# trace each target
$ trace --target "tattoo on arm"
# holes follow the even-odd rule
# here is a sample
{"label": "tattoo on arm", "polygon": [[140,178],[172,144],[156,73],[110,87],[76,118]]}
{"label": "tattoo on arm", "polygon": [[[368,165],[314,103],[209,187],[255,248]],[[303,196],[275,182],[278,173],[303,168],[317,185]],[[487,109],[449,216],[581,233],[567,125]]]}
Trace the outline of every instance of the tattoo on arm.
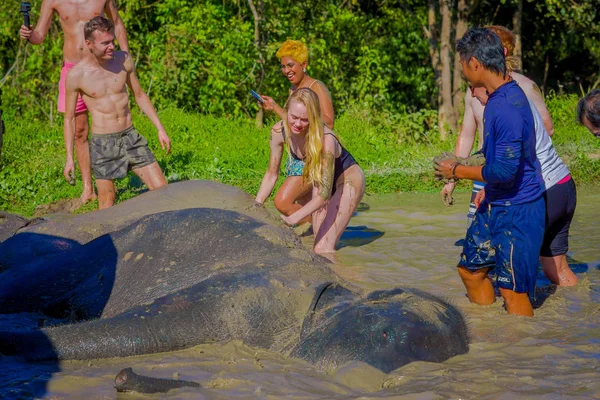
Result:
{"label": "tattoo on arm", "polygon": [[334,182],[333,182],[335,166],[335,158],[333,154],[329,152],[326,152],[324,158],[324,164],[320,194],[324,200],[328,200],[331,196],[333,186]]}

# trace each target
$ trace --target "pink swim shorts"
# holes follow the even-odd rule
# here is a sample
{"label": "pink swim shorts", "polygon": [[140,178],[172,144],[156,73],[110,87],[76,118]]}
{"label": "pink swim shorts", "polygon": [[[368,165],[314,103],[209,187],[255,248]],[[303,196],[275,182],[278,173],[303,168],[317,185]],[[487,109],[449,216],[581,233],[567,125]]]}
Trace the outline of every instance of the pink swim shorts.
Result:
{"label": "pink swim shorts", "polygon": [[[74,63],[64,62],[62,67],[60,79],[59,84],[58,107],[58,111],[64,113],[66,105],[66,79],[68,71],[76,64]],[[87,108],[80,94],[79,93],[76,105],[76,113],[86,112]]]}

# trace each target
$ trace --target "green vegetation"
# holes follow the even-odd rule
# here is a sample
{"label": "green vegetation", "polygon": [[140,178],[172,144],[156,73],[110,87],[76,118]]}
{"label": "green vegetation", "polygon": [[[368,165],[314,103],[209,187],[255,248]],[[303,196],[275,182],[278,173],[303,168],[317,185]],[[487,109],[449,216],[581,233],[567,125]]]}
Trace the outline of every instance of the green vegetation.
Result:
{"label": "green vegetation", "polygon": [[[169,181],[193,179],[210,179],[241,187],[252,194],[256,193],[267,165],[269,154],[269,128],[257,129],[252,121],[244,117],[230,119],[186,112],[179,109],[170,108],[160,112],[160,116],[173,142],[172,154],[166,156],[157,142],[156,131],[148,119],[138,113],[134,117],[135,125],[148,140]],[[401,191],[439,191],[442,185],[433,179],[431,160],[433,156],[454,146],[454,138],[441,143],[437,130],[436,112],[426,110],[411,114],[374,113],[353,108],[336,119],[336,132],[366,172],[368,193],[381,193]],[[57,123],[53,126],[37,121],[32,122],[15,119],[7,121],[7,129],[0,167],[0,209],[29,215],[33,214],[36,206],[53,202],[63,198],[76,198],[81,192],[80,179],[75,187],[69,186],[62,176],[64,157],[62,125]],[[553,118],[556,132],[553,140],[558,152],[567,162],[578,185],[600,182],[600,142],[575,121],[576,96],[562,96],[546,99]],[[139,179],[132,174],[117,183],[119,201],[132,197],[144,189]],[[459,189],[468,189],[468,182],[461,182]]]}
{"label": "green vegetation", "polygon": [[[173,142],[173,152],[167,157],[157,144],[155,128],[135,110],[134,123],[147,138],[169,180],[212,179],[240,187],[255,194],[268,162],[268,128],[257,129],[252,118],[259,109],[249,94],[249,88],[271,96],[283,105],[290,85],[280,74],[275,52],[286,38],[301,39],[310,47],[308,72],[325,83],[332,93],[336,114],[336,132],[367,173],[367,192],[436,191],[442,186],[432,178],[431,157],[454,146],[455,136],[441,142],[438,129],[439,83],[434,59],[441,55],[439,40],[444,2],[417,0],[366,1],[348,0],[267,1],[213,0],[117,0],[141,83],[155,104]],[[585,92],[597,84],[600,57],[597,0],[535,0],[467,0],[451,3],[456,17],[447,19],[457,33],[459,19],[469,25],[498,24],[521,30],[524,73],[537,81],[545,92],[557,91],[562,96],[547,98],[556,128],[555,143],[560,155],[567,161],[578,184],[598,182],[600,175],[600,143],[574,121],[576,97],[561,93]],[[36,206],[79,196],[81,181],[71,188],[62,177],[64,154],[61,116],[56,113],[56,89],[62,61],[62,31],[55,17],[44,44],[35,47],[17,37],[22,20],[17,3],[0,9],[0,104],[7,126],[0,165],[0,208],[32,216]],[[118,183],[119,201],[145,190],[139,179],[132,175]],[[36,24],[42,0],[32,0],[32,24]],[[445,43],[451,47],[455,37],[446,32]],[[458,189],[466,189],[469,183],[461,182]],[[428,16],[438,16],[434,24]]]}
{"label": "green vegetation", "polygon": [[[308,72],[325,83],[332,94],[337,113],[345,113],[355,105],[368,110],[384,110],[394,113],[414,112],[438,107],[438,88],[432,55],[440,55],[439,44],[432,48],[425,31],[439,37],[440,26],[428,27],[428,13],[439,14],[439,3],[466,3],[468,25],[500,24],[514,29],[515,11],[522,5],[523,66],[526,75],[534,79],[545,92],[551,89],[572,93],[590,89],[599,77],[600,63],[600,16],[596,0],[500,0],[468,0],[456,2],[413,0],[362,1],[354,0],[307,0],[294,2],[285,0],[116,0],[128,32],[131,53],[136,62],[140,82],[159,109],[175,108],[231,118],[244,115],[253,117],[258,108],[249,94],[249,88],[270,95],[282,105],[287,96],[289,83],[280,74],[276,51],[282,42],[289,38],[303,40],[310,49]],[[3,1],[0,11],[0,80],[11,70],[5,82],[0,84],[5,115],[47,121],[56,119],[56,89],[62,62],[62,33],[56,16],[43,44],[36,47],[20,40],[18,34],[22,20],[18,2]],[[37,22],[42,0],[31,0],[33,25]],[[258,43],[254,43],[254,17],[249,4],[255,4],[258,18]],[[453,46],[454,38],[447,37],[448,45]]]}

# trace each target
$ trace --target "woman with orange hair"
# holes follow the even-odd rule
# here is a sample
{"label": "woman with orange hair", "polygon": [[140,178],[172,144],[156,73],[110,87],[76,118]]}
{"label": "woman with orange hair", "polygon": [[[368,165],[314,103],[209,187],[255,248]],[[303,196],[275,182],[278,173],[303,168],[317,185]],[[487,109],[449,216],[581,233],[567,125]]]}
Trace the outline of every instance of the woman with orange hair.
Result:
{"label": "woman with orange hair", "polygon": [[[301,178],[304,185],[309,185],[312,189],[312,199],[288,216],[281,216],[288,225],[295,225],[311,216],[315,235],[314,252],[322,254],[335,252],[335,247],[356,208],[363,196],[365,187],[365,178],[362,170],[351,155],[340,143],[335,135],[324,123],[321,116],[321,108],[318,95],[309,88],[300,88],[291,94],[285,106],[284,118],[279,129],[274,126],[271,137],[271,158],[268,170],[278,173],[284,144],[286,142],[290,155],[306,161]],[[257,203],[265,200],[270,194],[275,182],[268,179],[268,171],[257,194]]]}
{"label": "woman with orange hair", "polygon": [[[308,63],[308,49],[301,41],[293,40],[286,40],[275,55],[280,59],[282,74],[291,82],[290,95],[299,88],[309,88],[317,94],[319,100],[322,119],[328,128],[333,129],[334,123],[334,111],[331,97],[328,89],[323,83],[309,76],[306,70]],[[301,179],[304,166],[304,160],[293,157],[290,153],[286,163],[286,170],[287,178],[279,189],[274,200],[275,207],[283,214],[289,216],[300,208],[310,199],[311,185],[305,184]],[[262,106],[265,110],[272,110],[284,121],[286,110],[282,108],[270,97],[262,95],[264,102]],[[278,131],[282,129],[281,121],[273,128]],[[262,204],[266,199],[257,197],[257,202]],[[309,217],[300,222],[310,222]]]}
{"label": "woman with orange hair", "polygon": [[[279,49],[276,54],[281,63],[281,68],[282,74],[291,82],[290,94],[297,89],[305,87],[309,88],[315,92],[319,98],[323,122],[332,130],[334,127],[334,113],[331,96],[327,87],[321,82],[309,76],[306,70],[308,63],[308,50],[303,42],[295,40],[286,40]],[[263,95],[264,104],[262,105],[265,110],[273,110],[283,121],[285,111],[271,97]]]}

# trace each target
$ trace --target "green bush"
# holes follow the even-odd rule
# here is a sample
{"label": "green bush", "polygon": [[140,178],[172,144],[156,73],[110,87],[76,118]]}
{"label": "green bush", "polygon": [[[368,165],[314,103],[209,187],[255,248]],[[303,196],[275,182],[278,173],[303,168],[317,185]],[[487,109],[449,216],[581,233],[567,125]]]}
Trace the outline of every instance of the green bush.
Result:
{"label": "green bush", "polygon": [[576,117],[576,106],[578,101],[578,97],[574,95],[566,95],[558,96],[553,94],[547,97],[546,102],[554,123],[555,133],[552,139],[554,145],[558,153],[569,166],[571,173],[577,184],[597,184],[600,180],[600,141],[591,134],[586,128],[579,124]]}
{"label": "green bush", "polygon": [[[426,21],[426,6],[416,1],[399,8],[397,2],[384,2],[380,5],[373,4],[364,9],[353,3],[341,8],[336,0],[294,2],[278,0],[263,2],[260,49],[264,58],[263,64],[254,45],[254,19],[245,1],[202,0],[167,0],[152,2],[141,0],[119,0],[120,12],[127,28],[131,55],[135,59],[141,84],[159,109],[175,107],[189,111],[226,117],[253,116],[259,108],[249,94],[250,88],[269,95],[283,105],[288,94],[289,82],[280,74],[280,66],[275,54],[282,42],[289,38],[304,40],[310,48],[308,73],[327,84],[332,94],[336,111],[340,113],[358,101],[363,108],[400,112],[415,111],[429,105],[435,96],[436,88],[429,60],[428,45],[421,28]],[[62,63],[62,35],[58,21],[54,19],[45,42],[40,46],[33,46],[19,39],[18,32],[22,19],[17,2],[10,7],[0,8],[0,49],[0,71],[6,73],[16,60],[16,66],[3,86],[2,102],[7,120],[18,118],[56,122],[56,90]],[[42,0],[32,0],[32,24],[37,21]]]}
{"label": "green bush", "polygon": [[[269,126],[258,130],[252,120],[244,117],[230,119],[199,114],[172,108],[160,111],[160,117],[173,142],[172,154],[166,156],[158,144],[155,128],[147,118],[135,112],[134,122],[139,131],[146,137],[169,181],[193,179],[210,179],[237,186],[251,193],[256,193],[268,164],[269,154]],[[431,174],[431,157],[442,149],[449,150],[451,143],[441,143],[433,136],[425,142],[415,140],[415,132],[420,132],[419,138],[428,138],[430,134],[429,126],[422,117],[426,112],[418,113],[414,116],[373,115],[368,113],[352,112],[340,116],[336,122],[336,132],[366,172],[368,192],[388,192],[402,190],[432,190],[435,186]],[[75,187],[69,186],[62,176],[64,149],[61,126],[56,124],[52,127],[37,121],[8,120],[3,155],[0,165],[0,209],[32,214],[36,206],[65,198],[77,197],[81,189],[80,179]],[[128,178],[117,182],[118,198],[121,201],[143,191],[141,181],[131,173]],[[397,125],[390,129],[390,121],[408,121],[405,127]],[[409,135],[402,132],[413,132]]]}
{"label": "green bush", "polygon": [[[146,137],[169,181],[193,179],[210,179],[237,186],[253,194],[258,190],[269,159],[269,126],[258,130],[252,120],[242,117],[226,118],[187,112],[177,108],[169,108],[158,113],[173,142],[172,154],[166,156],[160,148],[155,128],[147,118],[134,109],[134,122],[139,131]],[[442,185],[433,178],[431,163],[433,156],[453,149],[455,136],[442,143],[436,132],[436,113],[430,110],[422,110],[413,114],[374,113],[355,106],[336,119],[336,132],[344,145],[354,156],[365,172],[368,193],[381,193],[401,191],[439,191]],[[75,187],[69,186],[62,176],[64,149],[61,123],[49,126],[41,121],[8,120],[0,166],[0,209],[31,215],[37,205],[53,202],[60,199],[77,197],[82,189],[80,179]],[[554,142],[558,152],[568,164],[578,185],[597,183],[600,179],[600,142],[575,120],[576,96],[551,96],[546,100],[555,124]],[[118,201],[132,197],[145,188],[135,175],[130,174],[128,178],[117,182]],[[459,182],[459,191],[468,188],[469,182]],[[282,170],[280,182],[284,179]]]}

